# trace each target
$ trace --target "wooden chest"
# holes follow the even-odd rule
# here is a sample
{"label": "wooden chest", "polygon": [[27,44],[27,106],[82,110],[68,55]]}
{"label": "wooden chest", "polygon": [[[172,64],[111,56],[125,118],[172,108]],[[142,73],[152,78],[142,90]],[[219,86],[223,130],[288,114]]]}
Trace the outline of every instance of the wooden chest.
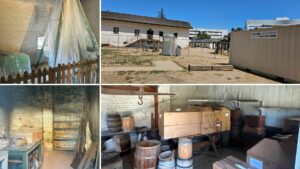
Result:
{"label": "wooden chest", "polygon": [[230,110],[224,107],[218,107],[214,108],[208,107],[202,107],[196,106],[198,107],[189,107],[186,111],[182,112],[164,112],[160,118],[160,123],[159,128],[160,136],[164,139],[178,138],[183,137],[199,135],[205,135],[214,133],[219,132],[230,131]]}

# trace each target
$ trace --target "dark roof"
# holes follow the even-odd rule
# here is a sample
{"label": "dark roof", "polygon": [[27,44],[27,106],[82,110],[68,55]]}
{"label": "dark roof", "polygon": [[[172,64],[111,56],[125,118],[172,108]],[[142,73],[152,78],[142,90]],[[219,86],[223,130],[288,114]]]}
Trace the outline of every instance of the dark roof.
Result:
{"label": "dark roof", "polygon": [[151,17],[135,15],[119,13],[112,12],[106,11],[102,11],[102,19],[114,20],[132,22],[138,23],[151,24],[160,25],[174,27],[186,28],[190,29],[192,28],[189,22],[173,20],[156,18],[155,17]]}
{"label": "dark roof", "polygon": [[195,38],[191,40],[191,43],[210,43],[225,42],[229,40],[225,38],[211,39],[200,39],[202,40]]}

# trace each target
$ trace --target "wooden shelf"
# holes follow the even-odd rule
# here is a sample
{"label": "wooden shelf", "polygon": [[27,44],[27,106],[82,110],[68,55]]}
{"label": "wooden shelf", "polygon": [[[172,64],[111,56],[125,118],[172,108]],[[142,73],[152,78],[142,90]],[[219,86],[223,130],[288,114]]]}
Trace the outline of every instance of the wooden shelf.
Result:
{"label": "wooden shelf", "polygon": [[53,128],[53,130],[75,130],[76,131],[80,129],[78,128]]}

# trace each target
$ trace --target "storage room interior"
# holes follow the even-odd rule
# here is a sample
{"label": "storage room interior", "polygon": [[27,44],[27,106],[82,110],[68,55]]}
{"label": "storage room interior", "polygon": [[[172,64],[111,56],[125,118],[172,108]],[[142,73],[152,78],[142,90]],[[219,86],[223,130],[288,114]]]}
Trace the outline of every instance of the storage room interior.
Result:
{"label": "storage room interior", "polygon": [[77,168],[94,169],[99,168],[99,137],[99,86],[0,86],[0,169],[68,169]]}
{"label": "storage room interior", "polygon": [[212,168],[216,169],[231,168],[253,168],[257,169],[274,168],[299,168],[300,156],[298,136],[300,116],[300,87],[291,85],[235,85],[231,86],[225,85],[196,85],[178,86],[174,85],[144,86],[116,86],[102,85],[101,90],[101,164],[103,169],[114,168],[118,169],[125,168]]}

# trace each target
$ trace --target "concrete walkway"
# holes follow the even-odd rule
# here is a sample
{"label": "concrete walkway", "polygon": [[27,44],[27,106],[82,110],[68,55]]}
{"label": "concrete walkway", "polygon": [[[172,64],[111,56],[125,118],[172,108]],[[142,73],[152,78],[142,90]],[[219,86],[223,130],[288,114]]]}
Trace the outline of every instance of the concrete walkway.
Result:
{"label": "concrete walkway", "polygon": [[135,67],[103,67],[102,66],[101,71],[111,72],[124,71],[180,71],[184,69],[173,62],[171,61],[152,61],[152,64],[155,66]]}

